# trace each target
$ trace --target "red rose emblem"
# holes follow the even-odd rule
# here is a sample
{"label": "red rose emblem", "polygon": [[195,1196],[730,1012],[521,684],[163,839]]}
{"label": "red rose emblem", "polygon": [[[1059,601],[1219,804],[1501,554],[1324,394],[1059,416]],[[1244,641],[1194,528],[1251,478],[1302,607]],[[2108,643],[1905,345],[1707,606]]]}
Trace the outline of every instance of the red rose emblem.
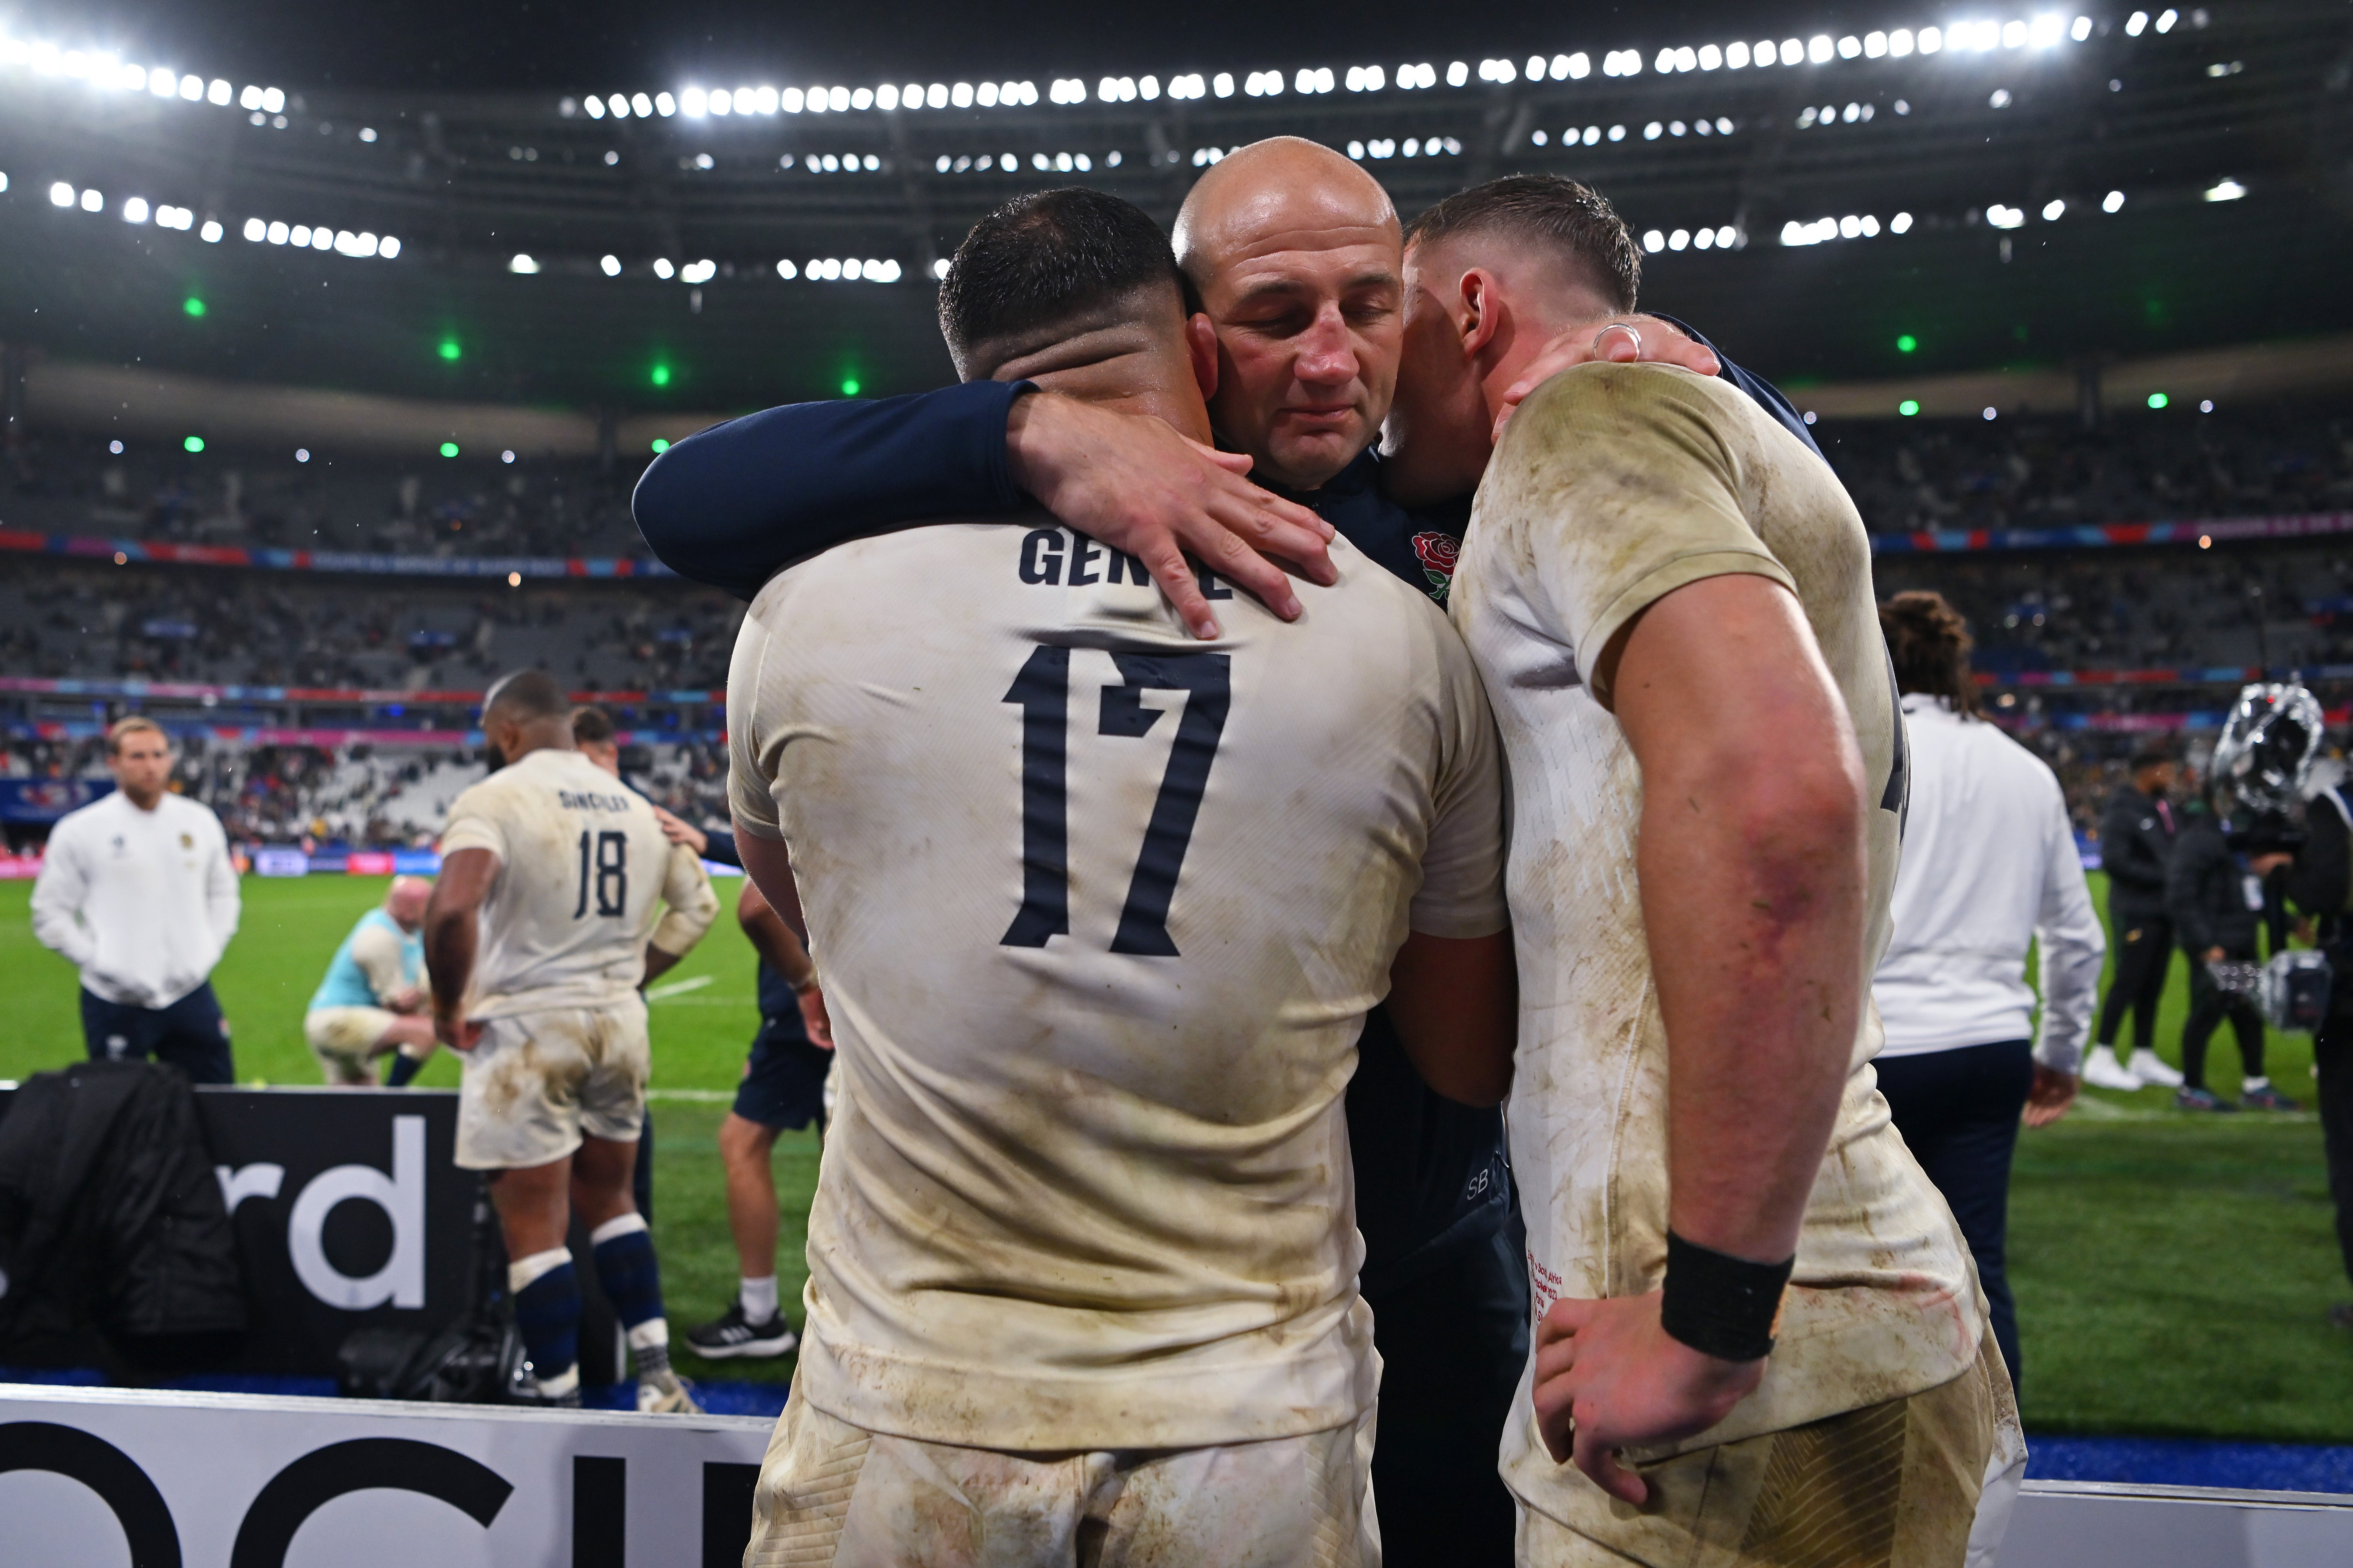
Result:
{"label": "red rose emblem", "polygon": [[1426,531],[1414,535],[1410,542],[1418,558],[1426,570],[1451,579],[1459,555],[1460,541],[1451,535],[1434,531]]}

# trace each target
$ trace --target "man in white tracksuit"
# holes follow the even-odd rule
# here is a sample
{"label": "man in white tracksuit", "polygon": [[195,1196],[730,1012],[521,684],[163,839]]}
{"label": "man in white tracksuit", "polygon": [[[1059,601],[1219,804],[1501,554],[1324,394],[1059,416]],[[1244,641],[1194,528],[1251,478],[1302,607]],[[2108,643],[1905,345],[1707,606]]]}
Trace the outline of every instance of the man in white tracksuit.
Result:
{"label": "man in white tracksuit", "polygon": [[238,924],[240,897],[224,832],[211,809],[166,789],[174,759],[170,741],[154,721],[136,716],[119,721],[108,732],[108,760],[118,791],[63,817],[52,832],[31,902],[35,935],[80,969],[80,1006],[88,1052],[92,1059],[156,1058],[181,1068],[194,1083],[234,1082],[229,1031],[208,979]]}

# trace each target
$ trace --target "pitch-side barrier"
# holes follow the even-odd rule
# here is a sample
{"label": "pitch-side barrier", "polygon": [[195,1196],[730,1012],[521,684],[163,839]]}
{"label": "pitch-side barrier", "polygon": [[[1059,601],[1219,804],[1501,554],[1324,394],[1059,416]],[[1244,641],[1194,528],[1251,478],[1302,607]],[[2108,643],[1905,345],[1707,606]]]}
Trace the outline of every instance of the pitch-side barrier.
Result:
{"label": "pitch-side barrier", "polygon": [[[765,1418],[667,1416],[0,1384],[0,1523],[9,1568],[735,1568],[748,1536],[753,1487],[771,1425]],[[2030,1481],[2019,1501],[2000,1568],[2339,1568],[2353,1561],[2353,1496]]]}

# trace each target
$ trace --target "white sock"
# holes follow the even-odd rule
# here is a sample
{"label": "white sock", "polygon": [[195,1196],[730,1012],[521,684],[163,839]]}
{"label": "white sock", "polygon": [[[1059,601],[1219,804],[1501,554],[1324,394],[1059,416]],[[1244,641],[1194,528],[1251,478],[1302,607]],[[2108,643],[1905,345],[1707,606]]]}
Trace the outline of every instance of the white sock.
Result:
{"label": "white sock", "polygon": [[576,1394],[580,1385],[579,1372],[576,1363],[554,1379],[537,1379],[537,1385],[542,1397],[552,1400]]}
{"label": "white sock", "polygon": [[772,1274],[762,1279],[742,1278],[739,1282],[739,1300],[746,1319],[754,1323],[765,1323],[776,1317],[778,1308],[777,1279]]}
{"label": "white sock", "polygon": [[625,1235],[648,1229],[642,1216],[633,1210],[597,1226],[590,1233],[592,1247]]}
{"label": "white sock", "polygon": [[2270,1081],[2267,1076],[2253,1076],[2242,1079],[2242,1092],[2250,1092],[2267,1088]]}
{"label": "white sock", "polygon": [[549,1272],[572,1261],[568,1249],[558,1247],[526,1256],[509,1264],[509,1282],[511,1294],[519,1294],[531,1284]]}

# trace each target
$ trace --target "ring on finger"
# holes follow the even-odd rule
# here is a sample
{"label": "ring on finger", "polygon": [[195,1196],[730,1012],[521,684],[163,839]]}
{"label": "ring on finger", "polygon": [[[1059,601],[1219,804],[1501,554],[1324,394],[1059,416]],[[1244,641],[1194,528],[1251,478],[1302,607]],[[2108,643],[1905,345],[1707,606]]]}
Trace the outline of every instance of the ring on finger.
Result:
{"label": "ring on finger", "polygon": [[1597,360],[1605,356],[1604,342],[1611,332],[1622,332],[1627,335],[1639,360],[1641,349],[1641,338],[1638,330],[1627,322],[1609,322],[1598,331],[1592,342],[1592,353]]}

